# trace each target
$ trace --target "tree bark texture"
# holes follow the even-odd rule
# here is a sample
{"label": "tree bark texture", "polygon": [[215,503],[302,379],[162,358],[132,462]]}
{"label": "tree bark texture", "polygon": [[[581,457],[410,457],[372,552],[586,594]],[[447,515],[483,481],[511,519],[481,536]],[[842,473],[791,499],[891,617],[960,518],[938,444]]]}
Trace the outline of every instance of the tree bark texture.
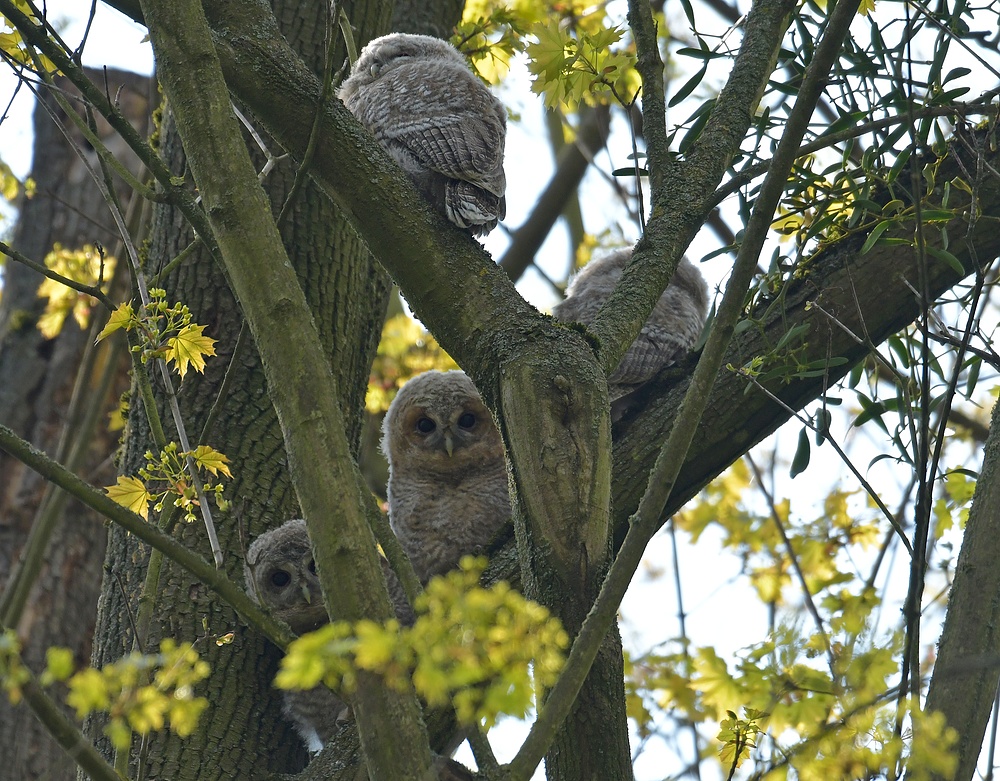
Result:
{"label": "tree bark texture", "polygon": [[[300,740],[280,716],[279,697],[272,684],[280,653],[262,637],[240,625],[233,613],[183,570],[165,561],[149,636],[141,639],[143,649],[154,650],[162,637],[201,641],[197,647],[214,672],[199,693],[211,701],[196,735],[182,740],[164,732],[152,735],[146,757],[146,776],[177,779],[254,778],[267,771],[294,772],[306,763]],[[229,577],[241,583],[245,545],[261,533],[299,514],[289,479],[280,427],[270,401],[256,350],[250,345],[232,358],[243,320],[222,273],[207,254],[199,251],[163,280],[170,301],[183,301],[218,344],[203,376],[191,373],[179,387],[178,398],[192,441],[210,445],[230,457],[235,475],[226,492],[234,511],[215,515]],[[337,380],[349,440],[357,446],[368,371],[379,337],[389,288],[387,277],[328,199],[307,180],[280,232],[314,315],[314,319]],[[105,581],[94,663],[112,662],[133,647],[132,622],[149,552],[121,533],[112,531],[107,562],[111,576]],[[322,73],[327,35],[328,3],[291,1],[275,3],[275,14],[288,38],[315,72]],[[192,236],[178,212],[159,207],[154,214],[147,265],[154,272],[185,248]],[[389,17],[383,3],[344,4],[360,43],[387,30]],[[132,474],[152,444],[139,400],[134,401],[122,469]],[[277,165],[264,181],[275,215],[279,214],[297,169],[287,160]],[[168,111],[161,131],[163,156],[177,175],[185,175],[184,153]],[[179,541],[209,556],[203,525],[181,523],[173,530]],[[216,424],[202,437],[200,432],[213,405],[220,404]],[[212,639],[233,630],[237,634],[234,643],[219,648]],[[345,49],[337,32],[335,63],[343,62]],[[175,436],[165,406],[160,411],[169,438]],[[230,386],[219,399],[219,391],[228,370]],[[158,399],[164,396],[157,377],[153,377]],[[283,151],[270,140],[273,155]]]}
{"label": "tree bark texture", "polygon": [[[69,421],[69,405],[82,359],[94,334],[80,328],[71,316],[54,339],[45,339],[36,326],[47,300],[36,295],[43,276],[11,260],[5,267],[0,322],[0,419],[20,436],[52,455],[67,451],[67,443],[82,436],[89,441],[76,468],[97,484],[113,482],[114,469],[109,460],[119,435],[109,430],[107,416],[126,384],[122,353],[100,345],[86,368],[79,394],[84,406],[98,405],[96,423],[90,431],[81,429],[80,415]],[[89,662],[106,536],[97,514],[72,501],[63,505],[44,551],[44,563],[15,628],[23,641],[25,660],[34,671],[44,667],[45,649],[54,645],[71,648],[79,666]],[[34,111],[34,149],[31,176],[38,186],[35,196],[22,201],[12,247],[39,263],[57,242],[69,250],[99,241],[109,253],[123,258],[110,212],[91,176],[47,111],[54,111],[69,129],[73,142],[97,162],[88,144],[48,94]],[[46,779],[65,781],[76,776],[75,765],[24,707],[16,707],[0,696],[0,780]],[[47,490],[43,480],[10,456],[0,452],[0,584],[7,589]],[[144,134],[151,126],[149,78],[121,71],[107,71],[107,90],[116,96],[129,119]],[[138,176],[141,166],[127,150],[115,149],[128,169]],[[111,393],[98,394],[105,367],[115,375]],[[114,147],[111,128],[99,118],[98,135]],[[121,185],[118,193],[127,209],[130,196]],[[94,308],[91,323],[107,316],[100,308]],[[105,74],[93,71],[90,76],[103,86]],[[74,94],[71,84],[61,79],[61,87]],[[117,368],[104,366],[117,354]]]}
{"label": "tree bark texture", "polygon": [[1000,404],[994,406],[991,426],[984,450],[984,458],[958,559],[936,661],[927,696],[926,709],[943,712],[948,724],[958,732],[958,742],[955,748],[959,761],[954,781],[967,781],[974,778],[1000,675],[1000,570],[997,566],[1000,551]]}

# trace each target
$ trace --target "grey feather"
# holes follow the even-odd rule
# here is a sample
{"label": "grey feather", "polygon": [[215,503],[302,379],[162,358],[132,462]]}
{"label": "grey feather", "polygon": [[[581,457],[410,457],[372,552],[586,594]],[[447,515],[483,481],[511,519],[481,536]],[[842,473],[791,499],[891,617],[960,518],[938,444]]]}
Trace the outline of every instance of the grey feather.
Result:
{"label": "grey feather", "polygon": [[337,95],[410,176],[425,198],[452,222],[476,235],[490,232],[505,215],[505,179],[503,163],[507,111],[470,69],[463,55],[447,42],[429,36],[395,33],[372,40],[363,50]]}
{"label": "grey feather", "polygon": [[[255,539],[248,550],[244,568],[246,586],[250,596],[287,623],[298,634],[312,631],[329,622],[311,549],[306,522],[302,519],[292,519]],[[283,691],[283,712],[299,733],[310,752],[316,753],[333,737],[351,716],[350,707],[330,689],[322,685],[306,691]],[[396,615],[402,625],[411,625],[414,621],[414,614],[400,582],[386,560],[380,557],[383,572]]]}
{"label": "grey feather", "polygon": [[[670,283],[655,305],[652,312],[618,366],[608,379],[612,400],[622,397],[654,377],[659,371],[675,362],[694,347],[705,323],[708,303],[707,286],[698,269],[687,258],[682,258]],[[553,309],[553,315],[560,320],[591,324],[619,281],[623,270],[631,258],[632,249],[624,249],[591,261],[573,280],[567,290],[567,298]]]}
{"label": "grey feather", "polygon": [[389,462],[388,494],[390,523],[422,581],[455,567],[463,555],[481,552],[511,517],[503,442],[491,415],[470,379],[462,371],[428,371],[409,380],[394,399],[384,420],[382,446]]}

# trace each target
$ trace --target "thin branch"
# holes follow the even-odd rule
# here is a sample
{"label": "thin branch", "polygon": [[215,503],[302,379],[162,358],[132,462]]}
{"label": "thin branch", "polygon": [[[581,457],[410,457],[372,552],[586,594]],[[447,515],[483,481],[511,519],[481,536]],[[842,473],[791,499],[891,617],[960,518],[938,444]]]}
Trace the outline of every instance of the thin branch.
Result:
{"label": "thin branch", "polygon": [[[60,519],[67,494],[54,489],[50,484],[39,506],[34,523],[0,597],[0,623],[17,627],[33,586],[44,564],[46,549]],[[93,432],[113,381],[118,373],[122,351],[120,346],[110,345],[105,350],[103,371],[95,389],[78,381],[87,373],[83,367],[96,363],[98,350],[89,339],[66,414],[68,431],[72,422],[78,420],[71,446],[62,441],[57,450],[60,458],[65,458],[66,467],[71,470],[77,470],[91,444]]]}
{"label": "thin branch", "polygon": [[[690,641],[687,633],[686,622],[686,613],[684,607],[676,524],[672,518],[669,526],[676,597],[678,606],[678,617],[680,633],[680,639],[684,656],[684,675],[690,684],[692,663],[690,651]],[[691,732],[694,752],[695,756],[692,765],[694,774],[699,780],[701,777],[700,763],[701,759],[701,740],[696,723],[690,719],[686,719]]]}
{"label": "thin branch", "polygon": [[[647,486],[621,548],[571,650],[562,674],[541,708],[528,736],[509,766],[513,779],[528,779],[571,708],[643,555],[649,540],[659,527],[659,520],[705,408],[709,394],[742,311],[745,295],[753,276],[757,260],[795,158],[796,152],[833,61],[839,52],[858,7],[858,0],[840,0],[832,11],[825,34],[817,48],[788,119],[785,132],[775,152],[774,161],[755,204],[735,265],[703,352],[670,433],[649,476]],[[785,9],[765,7],[772,14]],[[759,2],[750,13],[762,12]],[[751,22],[748,16],[748,37]]]}
{"label": "thin branch", "polygon": [[[93,781],[126,781],[101,755],[92,744],[41,687],[34,675],[28,671],[29,678],[20,688],[25,703],[63,750],[89,777]],[[0,633],[6,630],[5,626],[0,622]]]}
{"label": "thin branch", "polygon": [[908,552],[912,556],[913,550],[912,545],[898,521],[891,511],[886,506],[874,488],[855,466],[846,453],[837,442],[828,432],[819,430],[813,423],[799,414],[754,378],[745,372],[738,372],[747,380],[787,412],[790,419],[794,418],[814,432],[823,434],[842,460],[882,512],[889,522],[893,530],[902,541]]}
{"label": "thin branch", "polygon": [[590,151],[602,148],[607,141],[609,114],[607,106],[600,106],[582,111],[582,118],[574,143],[565,145],[558,153],[554,172],[544,191],[540,194],[527,219],[510,236],[511,241],[498,263],[513,280],[517,280],[534,260],[536,254],[581,182],[589,167]]}
{"label": "thin branch", "polygon": [[[149,308],[151,301],[137,248],[133,241],[120,206],[109,181],[109,176],[100,177],[89,160],[69,133],[62,121],[45,101],[40,102],[87,170],[108,206],[125,247],[143,305]],[[222,568],[223,559],[203,481],[199,479],[198,467],[192,456],[188,455],[184,460],[191,477],[192,486],[198,498],[198,506],[204,522],[217,567]],[[185,453],[192,450],[174,390],[171,376],[165,360],[156,357],[155,362],[159,370],[181,448]],[[66,113],[71,116],[81,129],[95,140],[90,143],[100,145],[100,140],[59,93],[55,92],[53,96]],[[32,52],[36,65],[40,72],[45,72],[38,57]],[[105,156],[99,156],[102,172],[107,172]],[[117,166],[123,167],[118,161],[111,156]]]}
{"label": "thin branch", "polygon": [[[854,139],[868,133],[899,125],[909,120],[906,116],[895,114],[888,117],[863,123],[854,127],[832,133],[824,134],[800,147],[796,157],[803,157],[842,142]],[[948,116],[985,115],[996,116],[1000,108],[993,100],[1000,92],[1000,87],[984,93],[977,100],[964,103],[956,103],[945,106],[929,106],[914,110],[914,117],[927,118]],[[769,169],[772,161],[762,161],[743,168],[717,189],[712,201],[713,205],[717,205]]]}
{"label": "thin branch", "polygon": [[782,520],[778,513],[774,498],[766,486],[762,475],[754,460],[748,453],[745,458],[749,464],[757,482],[759,489],[763,494],[768,505],[771,517],[775,524],[787,552],[788,557],[799,581],[807,609],[814,621],[823,643],[832,678],[836,680],[837,676],[831,644],[827,630],[813,600],[812,595],[796,554],[786,531]]}
{"label": "thin branch", "polygon": [[[744,40],[727,81],[704,128],[682,163],[669,155],[663,116],[662,84],[649,82],[659,76],[656,30],[646,1],[631,0],[629,14],[638,52],[638,67],[643,78],[644,134],[646,138],[652,207],[646,230],[618,284],[588,329],[599,343],[598,358],[607,375],[612,372],[637,335],[669,281],[684,250],[713,209],[712,195],[744,138],[755,109],[773,71],[780,48],[780,42],[795,6],[786,0],[757,0],[746,17]],[[660,105],[660,116],[651,116],[649,108]]]}
{"label": "thin branch", "polygon": [[[87,76],[83,68],[77,65],[56,42],[58,38],[48,25],[40,28],[29,19],[13,0],[0,0],[0,13],[8,19],[25,41],[51,60],[57,67],[80,91],[86,101],[106,119],[150,172],[164,191],[163,195],[153,194],[153,200],[165,201],[179,208],[205,243],[213,258],[218,259],[217,246],[213,238],[204,212],[197,206],[194,196],[186,189],[187,183],[179,183],[160,157],[119,110]],[[50,90],[58,91],[49,80]]]}
{"label": "thin branch", "polygon": [[138,515],[123,507],[18,436],[6,426],[0,424],[0,448],[101,515],[116,523],[139,539],[165,555],[210,587],[223,599],[248,623],[260,631],[283,650],[293,638],[290,630],[267,614],[222,572],[180,543],[162,533]]}
{"label": "thin branch", "polygon": [[66,286],[76,291],[94,298],[109,311],[114,310],[115,305],[101,289],[99,285],[95,286],[85,285],[63,276],[53,271],[46,266],[30,259],[4,242],[0,241],[0,253],[50,279]]}

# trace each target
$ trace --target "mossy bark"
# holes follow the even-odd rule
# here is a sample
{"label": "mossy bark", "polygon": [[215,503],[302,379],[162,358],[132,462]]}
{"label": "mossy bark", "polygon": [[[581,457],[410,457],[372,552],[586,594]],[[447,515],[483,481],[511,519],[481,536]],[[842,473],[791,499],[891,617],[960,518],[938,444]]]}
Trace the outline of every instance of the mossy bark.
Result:
{"label": "mossy bark", "polygon": [[[279,698],[272,685],[279,654],[263,637],[241,625],[232,611],[180,568],[165,561],[150,635],[142,645],[153,649],[164,636],[195,642],[214,672],[199,693],[211,703],[195,736],[181,740],[164,731],[153,735],[143,757],[147,776],[177,779],[254,778],[267,771],[294,772],[305,766],[306,757],[300,741],[280,715]],[[177,393],[192,442],[208,444],[229,456],[235,477],[226,491],[234,510],[215,515],[229,577],[242,582],[243,551],[247,541],[300,512],[291,485],[281,429],[268,393],[261,362],[252,341],[234,357],[235,344],[243,324],[241,311],[220,268],[200,250],[162,281],[170,301],[182,301],[216,341],[217,357],[209,361],[204,375],[189,374]],[[282,227],[282,239],[313,314],[313,319],[335,377],[349,441],[357,447],[367,374],[376,347],[389,288],[387,277],[329,199],[307,181]],[[148,551],[124,534],[112,532],[107,561],[107,572],[97,633],[96,664],[111,662],[132,648],[131,618],[144,577]],[[323,68],[328,4],[291,0],[274,4],[276,17],[306,63],[318,73]],[[145,266],[153,274],[192,241],[191,231],[175,209],[156,209]],[[131,410],[123,471],[132,473],[152,446],[140,401]],[[280,212],[295,175],[295,165],[289,160],[278,164],[263,182],[274,214]],[[384,3],[360,3],[353,17],[359,36],[368,37],[387,31],[389,17]],[[162,153],[177,176],[188,174],[181,143],[168,110],[161,129]],[[210,558],[202,524],[180,524],[174,531],[176,538]],[[220,405],[215,425],[201,438],[202,428],[213,405]],[[218,647],[212,638],[235,631],[234,643]],[[222,399],[218,392],[228,371],[229,385]],[[173,437],[165,408],[159,411]],[[161,400],[164,391],[153,376]],[[282,153],[276,143],[270,152]]]}

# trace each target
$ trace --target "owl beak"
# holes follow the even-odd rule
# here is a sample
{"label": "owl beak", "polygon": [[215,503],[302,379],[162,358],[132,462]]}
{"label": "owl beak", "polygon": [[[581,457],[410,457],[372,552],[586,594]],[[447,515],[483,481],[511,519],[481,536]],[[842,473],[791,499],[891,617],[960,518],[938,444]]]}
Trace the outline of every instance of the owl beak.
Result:
{"label": "owl beak", "polygon": [[303,583],[301,590],[306,603],[311,605],[311,594],[309,588],[307,584]]}
{"label": "owl beak", "polygon": [[454,444],[451,431],[445,431],[444,436],[444,446],[447,453],[450,458],[453,454]]}

